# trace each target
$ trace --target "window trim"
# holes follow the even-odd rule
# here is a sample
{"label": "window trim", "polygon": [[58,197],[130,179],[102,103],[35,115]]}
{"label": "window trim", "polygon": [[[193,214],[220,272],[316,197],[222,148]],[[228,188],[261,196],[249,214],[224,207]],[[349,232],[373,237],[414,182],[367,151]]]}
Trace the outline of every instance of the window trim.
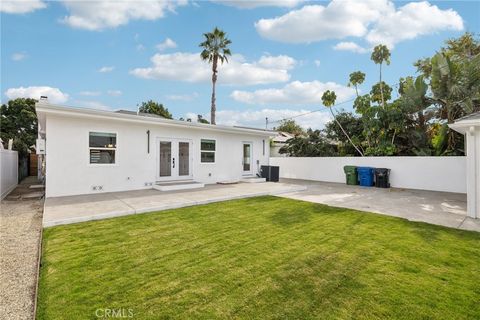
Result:
{"label": "window trim", "polygon": [[[87,157],[87,165],[93,167],[103,167],[107,166],[109,167],[114,166],[118,166],[118,138],[119,136],[117,131],[100,129],[91,129],[87,131],[87,150],[88,148]],[[96,147],[90,147],[90,134],[93,133],[104,133],[115,134],[116,140],[116,145],[114,148]],[[90,160],[90,150],[111,150],[115,151],[115,162],[113,163],[91,163]]]}
{"label": "window trim", "polygon": [[[216,164],[217,156],[216,158],[217,146],[217,139],[207,138],[200,138],[199,148],[200,150],[200,164],[205,164],[207,165],[212,164]],[[202,150],[202,140],[207,140],[214,141],[215,145],[215,150]],[[203,162],[202,159],[202,153],[205,153],[213,153],[214,155],[214,161],[212,162]]]}

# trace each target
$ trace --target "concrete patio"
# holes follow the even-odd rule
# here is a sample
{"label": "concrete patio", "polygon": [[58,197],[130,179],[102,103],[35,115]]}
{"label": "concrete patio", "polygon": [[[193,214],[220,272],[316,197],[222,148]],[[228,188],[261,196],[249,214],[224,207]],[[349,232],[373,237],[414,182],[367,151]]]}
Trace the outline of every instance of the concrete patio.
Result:
{"label": "concrete patio", "polygon": [[467,198],[466,194],[394,188],[386,189],[352,186],[343,184],[290,179],[281,179],[282,183],[299,184],[307,187],[307,190],[284,194],[280,196],[294,199],[366,211],[398,217],[413,221],[419,221],[453,228],[476,231],[480,231],[480,219],[473,219],[466,216],[467,208]]}
{"label": "concrete patio", "polygon": [[177,191],[159,191],[155,189],[74,196],[50,198],[46,198],[43,218],[43,226],[46,227],[115,217],[177,208],[235,199],[268,195],[278,195],[306,190],[306,186],[287,183],[268,183],[243,183],[224,185],[208,185],[203,188]]}
{"label": "concrete patio", "polygon": [[228,200],[267,195],[275,195],[300,200],[366,211],[403,218],[413,221],[420,221],[443,226],[467,230],[480,231],[480,220],[468,218],[466,214],[466,195],[462,194],[419,190],[399,189],[394,188],[388,189],[371,188],[334,183],[287,179],[281,179],[280,183],[243,183],[227,185],[209,185],[201,189],[164,192],[156,190],[144,190],[53,198],[46,198],[43,220],[44,227],[102,219],[126,215],[171,209]]}

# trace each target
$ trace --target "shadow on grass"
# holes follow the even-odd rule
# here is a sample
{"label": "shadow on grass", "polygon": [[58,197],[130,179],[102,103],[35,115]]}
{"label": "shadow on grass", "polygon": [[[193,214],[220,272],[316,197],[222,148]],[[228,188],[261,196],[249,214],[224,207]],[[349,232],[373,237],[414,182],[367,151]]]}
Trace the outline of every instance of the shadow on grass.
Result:
{"label": "shadow on grass", "polygon": [[272,214],[270,218],[273,223],[277,225],[284,226],[289,226],[299,224],[303,224],[308,223],[311,219],[311,215],[312,215],[311,211],[306,208],[298,208],[296,209],[281,209],[277,210]]}

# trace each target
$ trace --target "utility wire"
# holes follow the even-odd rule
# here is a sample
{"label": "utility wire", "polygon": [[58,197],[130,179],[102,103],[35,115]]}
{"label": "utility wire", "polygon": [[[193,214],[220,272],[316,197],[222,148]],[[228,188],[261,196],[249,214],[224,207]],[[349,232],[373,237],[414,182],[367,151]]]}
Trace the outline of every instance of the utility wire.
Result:
{"label": "utility wire", "polygon": [[[316,109],[318,110],[314,110],[304,113],[289,117],[283,118],[279,120],[270,121],[268,122],[269,124],[281,122],[283,121],[292,119],[310,114],[317,112],[323,111],[325,109]],[[351,99],[337,103],[330,107],[335,107],[340,105],[354,101],[356,98],[356,97]]]}
{"label": "utility wire", "polygon": [[[307,115],[325,110],[324,108],[321,108],[293,116],[271,121],[269,120],[266,121],[266,129],[268,129],[268,125],[281,122],[283,121],[292,119]],[[355,97],[348,100],[337,103],[331,106],[331,108],[354,101],[357,97]],[[401,84],[402,83],[398,82],[396,83],[391,85],[391,87],[395,87],[395,88],[399,89]],[[210,113],[207,113],[203,114],[198,114],[201,115],[205,120],[210,114]],[[437,68],[439,69],[448,68],[451,66],[447,65],[444,65],[446,66],[441,66]],[[389,85],[388,83],[385,84]],[[192,121],[194,120],[193,118]]]}

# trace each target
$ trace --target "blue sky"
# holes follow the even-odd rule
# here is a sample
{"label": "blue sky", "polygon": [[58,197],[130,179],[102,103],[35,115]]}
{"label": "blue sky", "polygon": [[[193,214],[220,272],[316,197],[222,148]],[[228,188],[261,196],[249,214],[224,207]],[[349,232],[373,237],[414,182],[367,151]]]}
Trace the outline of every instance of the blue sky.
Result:
{"label": "blue sky", "polygon": [[[391,84],[397,83],[400,76],[414,75],[413,62],[422,57],[431,56],[448,38],[460,36],[465,31],[480,32],[480,1],[411,2],[361,1],[304,2],[300,0],[226,1],[186,1],[176,2],[154,1],[66,1],[46,2],[41,0],[17,2],[1,1],[1,82],[2,102],[15,97],[47,95],[51,101],[64,105],[115,110],[120,108],[134,110],[141,101],[152,99],[165,104],[176,118],[202,114],[208,119],[211,90],[209,66],[200,61],[198,44],[202,41],[202,33],[210,31],[216,26],[225,30],[232,41],[231,49],[234,54],[229,64],[220,67],[217,94],[218,124],[262,126],[266,117],[275,120],[322,108],[320,97],[324,90],[335,89],[339,103],[353,98],[353,90],[347,86],[349,72],[360,70],[367,74],[367,82],[361,87],[365,93],[378,79],[378,68],[370,59],[370,50],[376,44],[385,42],[392,50],[391,65],[384,68],[384,79]],[[326,111],[295,118],[304,126],[319,128],[330,119]],[[351,110],[351,102],[341,106]]]}

